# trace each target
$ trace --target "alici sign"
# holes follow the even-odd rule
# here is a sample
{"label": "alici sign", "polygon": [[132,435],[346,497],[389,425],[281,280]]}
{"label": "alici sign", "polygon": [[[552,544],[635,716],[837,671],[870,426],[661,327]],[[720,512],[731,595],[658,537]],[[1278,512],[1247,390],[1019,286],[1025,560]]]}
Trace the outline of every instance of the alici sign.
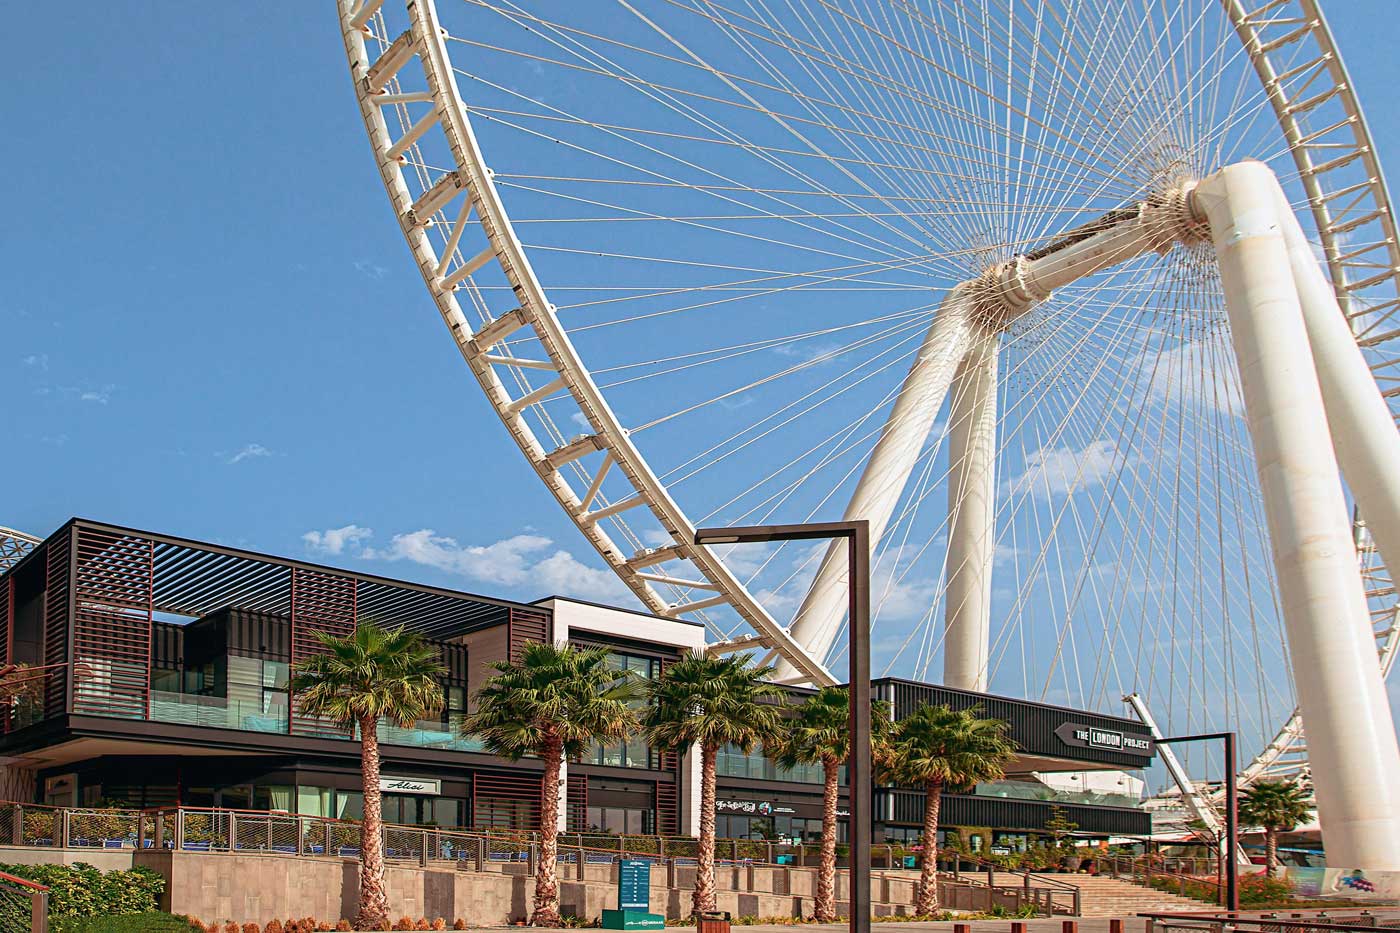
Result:
{"label": "alici sign", "polygon": [[1153,754],[1153,743],[1150,737],[1125,733],[1121,731],[1067,722],[1055,729],[1055,733],[1066,745],[1112,751],[1150,758]]}
{"label": "alici sign", "polygon": [[387,793],[435,795],[440,795],[440,782],[436,780],[426,780],[381,776],[380,783],[380,791]]}

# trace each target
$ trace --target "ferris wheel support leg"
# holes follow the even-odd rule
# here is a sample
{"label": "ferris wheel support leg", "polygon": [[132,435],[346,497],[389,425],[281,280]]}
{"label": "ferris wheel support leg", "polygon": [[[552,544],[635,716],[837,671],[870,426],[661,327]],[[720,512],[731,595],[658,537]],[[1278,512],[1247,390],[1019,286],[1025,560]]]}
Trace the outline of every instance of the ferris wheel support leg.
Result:
{"label": "ferris wheel support leg", "polygon": [[[970,334],[971,290],[966,284],[958,286],[944,299],[920,347],[845,510],[846,520],[869,520],[872,551],[876,547],[901,496],[943,402],[957,368],[966,353]],[[846,544],[835,541],[824,555],[816,575],[794,617],[791,634],[815,658],[824,658],[834,643],[848,604]],[[774,679],[784,680],[798,673],[790,664],[779,663]]]}
{"label": "ferris wheel support leg", "polygon": [[1339,305],[1333,288],[1323,273],[1281,189],[1277,197],[1294,280],[1315,361],[1333,443],[1341,470],[1387,568],[1400,567],[1400,432]]}
{"label": "ferris wheel support leg", "polygon": [[954,380],[949,420],[949,450],[948,505],[950,520],[945,601],[944,685],[983,693],[987,688],[992,576],[995,543],[997,355],[998,342],[996,333],[977,332]]}
{"label": "ferris wheel support leg", "polygon": [[1194,203],[1208,218],[1216,251],[1262,493],[1329,866],[1375,870],[1400,870],[1400,808],[1393,776],[1400,773],[1400,752],[1393,728],[1377,728],[1387,704],[1378,666],[1334,452],[1328,440],[1327,420],[1298,294],[1291,275],[1276,195],[1278,183],[1262,163],[1247,162],[1228,167],[1199,184]]}

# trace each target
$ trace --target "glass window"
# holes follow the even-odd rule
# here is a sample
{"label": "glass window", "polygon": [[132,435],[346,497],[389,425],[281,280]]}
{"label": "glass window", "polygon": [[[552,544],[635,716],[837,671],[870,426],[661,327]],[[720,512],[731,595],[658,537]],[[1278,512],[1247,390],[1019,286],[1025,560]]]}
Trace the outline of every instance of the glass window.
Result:
{"label": "glass window", "polygon": [[297,789],[297,812],[302,815],[319,816],[327,816],[331,814],[331,797],[333,789],[326,787],[299,785]]}
{"label": "glass window", "polygon": [[338,791],[336,797],[336,816],[342,819],[363,820],[363,793],[356,791]]}
{"label": "glass window", "polygon": [[153,669],[151,673],[151,687],[152,691],[173,692],[181,692],[182,676],[179,671],[166,669]]}
{"label": "glass window", "polygon": [[284,691],[289,688],[289,666],[287,662],[264,660],[262,664],[262,685],[266,688]]}

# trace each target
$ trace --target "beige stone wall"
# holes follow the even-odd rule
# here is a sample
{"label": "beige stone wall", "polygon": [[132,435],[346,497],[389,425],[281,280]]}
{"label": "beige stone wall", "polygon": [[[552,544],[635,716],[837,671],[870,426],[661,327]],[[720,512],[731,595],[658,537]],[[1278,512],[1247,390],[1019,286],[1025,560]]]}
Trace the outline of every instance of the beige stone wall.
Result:
{"label": "beige stone wall", "polygon": [[[151,868],[169,880],[161,908],[207,921],[257,922],[310,916],[322,921],[354,917],[358,887],[358,863],[351,859],[157,851],[132,852],[135,864]],[[507,925],[528,916],[534,881],[523,873],[524,865],[499,866],[482,872],[462,871],[448,865],[427,868],[391,866],[386,874],[391,916],[464,919],[472,926]],[[785,867],[723,868],[717,872],[718,908],[737,916],[809,916],[813,908],[814,870]],[[616,865],[561,865],[561,912],[593,920],[616,904]],[[670,879],[662,869],[653,873],[652,910],[674,919],[689,915],[694,868],[679,868]],[[910,913],[914,890],[913,875],[876,874],[872,891],[877,915]],[[986,909],[986,890],[946,884],[941,885],[945,906],[956,909]],[[838,875],[838,908],[844,912],[848,879]]]}
{"label": "beige stone wall", "polygon": [[133,867],[134,849],[74,848],[65,849],[45,847],[13,846],[0,846],[0,863],[25,865],[44,864],[69,865],[80,862],[89,864],[103,871],[126,870]]}

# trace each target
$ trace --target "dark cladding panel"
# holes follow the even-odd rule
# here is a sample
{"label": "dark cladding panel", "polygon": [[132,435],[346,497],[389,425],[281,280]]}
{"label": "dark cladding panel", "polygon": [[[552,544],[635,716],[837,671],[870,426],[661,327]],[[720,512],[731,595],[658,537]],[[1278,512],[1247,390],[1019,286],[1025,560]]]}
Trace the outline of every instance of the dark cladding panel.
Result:
{"label": "dark cladding panel", "polygon": [[515,772],[507,774],[477,773],[472,780],[472,826],[477,829],[538,829],[540,824],[539,808],[541,793],[541,775],[530,772]]}
{"label": "dark cladding panel", "polygon": [[[1022,831],[1044,830],[1056,807],[1063,811],[1066,818],[1078,824],[1080,833],[1143,836],[1151,834],[1151,814],[1143,809],[1084,805],[944,793],[941,802],[940,827],[984,827]],[[922,825],[925,797],[924,792],[904,789],[879,789],[876,793],[876,813],[885,813],[893,824]]]}
{"label": "dark cladding panel", "polygon": [[230,608],[226,628],[227,649],[230,654],[272,661],[289,661],[291,649],[291,626],[289,618],[281,614]]}
{"label": "dark cladding panel", "polygon": [[679,833],[679,797],[677,784],[668,782],[658,782],[655,786],[656,831],[663,835],[673,835]]}
{"label": "dark cladding panel", "polygon": [[447,673],[444,679],[444,685],[452,687],[466,687],[468,683],[469,652],[466,645],[450,643],[433,642],[434,647],[439,650],[442,662],[447,669]]}
{"label": "dark cladding panel", "polygon": [[[1150,732],[1145,725],[1134,720],[1072,710],[1025,701],[897,680],[879,681],[879,696],[893,700],[895,719],[903,719],[922,706],[932,704],[946,705],[955,710],[979,707],[985,717],[1005,720],[1009,725],[1009,731],[1019,750],[1026,753],[1133,769],[1147,767],[1152,761]],[[1140,743],[1148,750],[1136,754],[1074,739],[1075,728],[1100,730],[1107,736],[1117,735],[1125,741]]]}
{"label": "dark cladding panel", "polygon": [[[291,661],[294,666],[299,660],[323,652],[317,632],[342,638],[354,630],[356,615],[356,580],[351,577],[322,573],[296,567],[292,569],[291,590]],[[298,698],[293,697],[290,731],[297,734],[343,737],[346,731],[324,718],[303,713]]]}
{"label": "dark cladding panel", "polygon": [[15,600],[14,593],[15,583],[13,574],[0,577],[0,665],[9,664],[10,660],[14,623],[14,606]]}
{"label": "dark cladding panel", "polygon": [[587,811],[589,798],[587,774],[568,774],[566,790],[566,827],[569,832],[584,832],[588,830],[587,819]]}
{"label": "dark cladding panel", "polygon": [[168,623],[156,622],[153,627],[153,642],[152,663],[154,668],[169,670],[181,670],[184,654],[185,631],[188,626]]}
{"label": "dark cladding panel", "polygon": [[510,655],[511,662],[518,662],[524,645],[531,642],[544,643],[550,641],[550,615],[543,611],[511,608],[509,623]]}
{"label": "dark cladding panel", "polygon": [[73,529],[70,527],[50,538],[46,544],[46,591],[44,607],[43,646],[43,665],[54,665],[46,672],[44,705],[46,718],[67,713],[67,705],[69,612]]}
{"label": "dark cladding panel", "polygon": [[148,709],[153,628],[152,607],[153,542],[136,536],[79,528],[77,535],[72,620],[73,658],[72,677],[73,713],[145,719]]}

